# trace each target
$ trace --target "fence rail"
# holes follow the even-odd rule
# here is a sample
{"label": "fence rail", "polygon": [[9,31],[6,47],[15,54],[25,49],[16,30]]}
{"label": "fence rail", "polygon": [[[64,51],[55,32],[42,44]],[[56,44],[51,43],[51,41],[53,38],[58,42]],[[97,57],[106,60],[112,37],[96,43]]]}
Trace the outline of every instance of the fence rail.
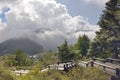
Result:
{"label": "fence rail", "polygon": [[107,58],[106,61],[113,63],[115,62],[119,64],[120,64],[120,60],[117,59]]}
{"label": "fence rail", "polygon": [[[98,58],[94,58],[94,59],[86,62],[84,61],[78,61],[81,63],[85,65],[85,67],[90,67],[88,66],[95,67],[97,64],[97,66],[101,66],[103,70],[105,70],[107,73],[107,69],[108,69],[115,72],[116,73],[112,74],[112,72],[110,72],[108,73],[114,75],[111,77],[111,80],[120,80],[120,67],[115,67],[105,64],[104,60],[105,61],[106,60]],[[102,62],[104,63],[96,62],[96,60],[98,60]],[[119,79],[112,79],[113,78],[115,77]]]}

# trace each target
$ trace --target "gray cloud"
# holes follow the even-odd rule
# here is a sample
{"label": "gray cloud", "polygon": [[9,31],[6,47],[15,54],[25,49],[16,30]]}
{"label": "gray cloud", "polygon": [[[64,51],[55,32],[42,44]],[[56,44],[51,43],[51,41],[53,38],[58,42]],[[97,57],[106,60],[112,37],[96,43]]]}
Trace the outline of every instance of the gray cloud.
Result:
{"label": "gray cloud", "polygon": [[[17,0],[13,0],[14,2],[15,3],[9,2],[10,11],[6,14],[7,18],[7,21],[6,26],[4,29],[0,30],[0,37],[1,41],[8,40],[6,39],[17,37],[28,37],[33,40],[43,45],[45,45],[46,48],[52,49],[56,47],[63,42],[66,38],[71,44],[74,43],[79,35],[87,34],[89,37],[89,38],[93,39],[95,36],[95,31],[99,30],[99,28],[98,26],[89,24],[89,23],[86,19],[81,16],[77,16],[73,17],[69,15],[67,9],[65,5],[58,3],[54,0]],[[6,0],[4,6],[8,6],[7,0]],[[2,4],[1,8],[3,6]],[[0,3],[1,5],[1,1]],[[3,35],[4,33],[4,37]],[[11,0],[8,0],[9,1]]]}

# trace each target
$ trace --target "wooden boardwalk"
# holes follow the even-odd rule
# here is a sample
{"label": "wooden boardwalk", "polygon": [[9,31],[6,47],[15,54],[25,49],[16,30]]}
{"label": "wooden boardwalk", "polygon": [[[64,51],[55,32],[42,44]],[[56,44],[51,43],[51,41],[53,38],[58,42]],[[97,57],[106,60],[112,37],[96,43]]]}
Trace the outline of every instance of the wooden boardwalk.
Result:
{"label": "wooden boardwalk", "polygon": [[69,71],[67,70],[75,66],[75,63],[73,62],[64,62],[66,63],[61,63],[49,65],[48,64],[47,68],[41,70],[40,72],[44,72],[50,70],[54,70],[65,71]]}
{"label": "wooden boardwalk", "polygon": [[48,65],[48,67],[40,71],[40,72],[44,72],[50,70],[61,70],[66,71],[75,66],[76,65],[80,65],[78,66],[87,67],[85,68],[90,67],[96,67],[105,72],[111,75],[112,75],[111,78],[111,80],[120,80],[120,65],[119,60],[113,59],[102,59],[96,58],[98,59],[94,59],[89,61],[80,61],[76,62],[78,64],[75,64],[75,61],[73,64],[73,62],[69,62],[56,64]]}
{"label": "wooden boardwalk", "polygon": [[14,72],[16,76],[19,76],[28,74],[30,71],[31,70],[15,70]]}

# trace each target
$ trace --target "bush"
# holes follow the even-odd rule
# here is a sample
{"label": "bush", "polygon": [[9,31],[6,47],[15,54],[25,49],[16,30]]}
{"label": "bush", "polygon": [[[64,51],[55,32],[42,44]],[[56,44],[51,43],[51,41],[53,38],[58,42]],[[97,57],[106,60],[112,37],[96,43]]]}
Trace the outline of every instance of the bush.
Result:
{"label": "bush", "polygon": [[0,68],[0,80],[14,80],[13,76],[10,74],[9,70],[3,69],[5,68]]}
{"label": "bush", "polygon": [[34,77],[38,79],[36,80],[109,80],[110,79],[110,75],[107,74],[95,68],[89,67],[91,68],[85,68],[81,67],[77,66],[79,67],[75,67],[67,72],[63,71],[52,70],[46,71],[48,72],[39,73]]}

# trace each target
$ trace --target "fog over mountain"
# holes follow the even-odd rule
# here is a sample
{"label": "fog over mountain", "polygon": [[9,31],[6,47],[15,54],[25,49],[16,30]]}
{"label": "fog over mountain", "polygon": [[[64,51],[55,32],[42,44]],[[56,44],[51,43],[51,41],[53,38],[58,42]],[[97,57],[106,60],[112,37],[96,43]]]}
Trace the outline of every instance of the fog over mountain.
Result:
{"label": "fog over mountain", "polygon": [[[88,35],[89,38],[92,39],[95,37],[95,32],[99,30],[99,26],[90,24],[87,18],[85,18],[79,15],[77,16],[71,16],[68,11],[67,7],[65,5],[58,2],[55,1],[57,0],[1,0],[0,3],[0,14],[2,14],[4,18],[0,19],[0,42],[3,42],[12,38],[18,38],[23,37],[28,38],[35,42],[37,42],[37,44],[40,44],[46,48],[44,49],[50,49],[54,50],[57,49],[58,46],[64,42],[64,40],[68,40],[70,44],[71,44],[75,43],[79,35],[83,35],[84,34]],[[5,22],[4,20],[5,18]]]}
{"label": "fog over mountain", "polygon": [[5,41],[1,43],[0,44],[0,55],[7,53],[13,53],[17,50],[20,49],[18,50],[22,50],[26,53],[31,55],[43,52],[44,51],[43,46],[42,46],[27,38],[13,38],[15,39],[10,39]]}

